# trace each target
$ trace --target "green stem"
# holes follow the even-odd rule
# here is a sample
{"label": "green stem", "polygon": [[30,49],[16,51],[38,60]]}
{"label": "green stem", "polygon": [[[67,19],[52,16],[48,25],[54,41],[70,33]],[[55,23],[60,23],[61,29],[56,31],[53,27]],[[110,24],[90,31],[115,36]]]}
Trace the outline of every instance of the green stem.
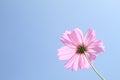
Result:
{"label": "green stem", "polygon": [[94,71],[101,79],[101,80],[105,80],[102,76],[96,69],[92,64],[90,60],[86,54],[85,55],[85,56],[88,62],[91,66]]}

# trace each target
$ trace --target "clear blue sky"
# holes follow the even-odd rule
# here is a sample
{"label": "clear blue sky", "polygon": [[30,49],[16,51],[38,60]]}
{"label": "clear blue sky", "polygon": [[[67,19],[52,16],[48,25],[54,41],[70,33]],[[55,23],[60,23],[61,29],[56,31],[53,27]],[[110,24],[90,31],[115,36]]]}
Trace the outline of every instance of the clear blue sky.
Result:
{"label": "clear blue sky", "polygon": [[67,70],[63,67],[65,63],[66,62],[59,61],[58,58],[57,53],[57,49],[64,45],[59,41],[59,39],[61,35],[65,30],[69,30],[73,29],[77,27],[81,29],[84,32],[89,28],[95,29],[97,36],[98,39],[102,39],[104,43],[105,47],[105,52],[97,57],[97,59],[94,63],[95,66],[98,70],[106,79],[107,80],[119,80],[120,78],[120,70],[119,72],[120,64],[120,51],[119,53],[120,47],[120,1],[118,0],[0,0],[0,80],[99,80],[99,79],[96,74],[92,71],[92,69],[83,70],[79,70],[75,72],[71,71],[72,70]]}

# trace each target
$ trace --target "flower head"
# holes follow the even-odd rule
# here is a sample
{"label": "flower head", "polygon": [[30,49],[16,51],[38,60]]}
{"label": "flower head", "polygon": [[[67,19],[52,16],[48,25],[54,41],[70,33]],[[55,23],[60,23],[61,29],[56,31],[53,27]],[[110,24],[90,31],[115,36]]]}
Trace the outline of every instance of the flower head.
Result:
{"label": "flower head", "polygon": [[58,55],[60,60],[68,60],[66,64],[65,63],[65,67],[66,69],[71,68],[73,68],[71,69],[75,71],[79,68],[82,69],[89,68],[90,66],[90,65],[87,60],[85,56],[86,54],[91,62],[92,61],[96,59],[96,57],[98,54],[99,53],[104,51],[104,47],[102,41],[100,40],[96,40],[96,38],[95,31],[91,29],[90,29],[86,32],[84,36],[83,35],[82,31],[80,29],[76,28],[75,29],[71,31],[67,31],[62,35],[63,36],[59,39],[66,45],[64,46],[59,49],[58,50]]}

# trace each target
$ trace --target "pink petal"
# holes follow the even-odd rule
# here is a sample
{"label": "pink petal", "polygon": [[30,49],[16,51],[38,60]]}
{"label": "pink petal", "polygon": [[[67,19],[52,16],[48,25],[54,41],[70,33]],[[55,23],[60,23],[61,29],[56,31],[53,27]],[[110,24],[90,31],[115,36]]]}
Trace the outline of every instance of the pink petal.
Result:
{"label": "pink petal", "polygon": [[71,67],[72,67],[72,64],[73,66],[75,59],[76,61],[77,55],[76,54],[69,60],[68,61],[64,67],[67,69]]}
{"label": "pink petal", "polygon": [[72,33],[68,31],[65,31],[65,32],[60,39],[64,44],[72,48],[75,48],[75,46],[69,38],[68,35]]}
{"label": "pink petal", "polygon": [[98,52],[94,50],[89,48],[88,50],[87,48],[86,55],[87,53],[91,61],[96,59],[96,57]]}
{"label": "pink petal", "polygon": [[88,58],[89,56],[90,61],[92,61],[96,59],[97,55],[96,53],[88,53]]}
{"label": "pink petal", "polygon": [[90,66],[84,54],[81,54],[79,60],[79,65],[80,69],[83,69],[91,67]]}
{"label": "pink petal", "polygon": [[79,56],[81,55],[77,54],[76,53],[77,57],[72,66],[73,71],[77,71],[77,70],[79,66]]}
{"label": "pink petal", "polygon": [[90,43],[95,40],[96,36],[95,31],[91,29],[89,29],[86,33],[84,37],[84,43],[86,46]]}
{"label": "pink petal", "polygon": [[76,50],[68,47],[69,46],[65,46],[59,49],[58,50],[58,55],[60,60],[67,60],[71,58],[75,53]]}
{"label": "pink petal", "polygon": [[88,48],[86,52],[88,53],[92,53],[90,54],[94,53],[93,54],[98,52],[96,52],[96,51],[90,48]]}
{"label": "pink petal", "polygon": [[71,30],[71,34],[68,34],[69,39],[73,42],[72,43],[76,45],[77,46],[81,45],[83,41],[83,35],[81,30],[77,28],[75,29],[72,31]]}
{"label": "pink petal", "polygon": [[97,53],[103,52],[104,51],[104,47],[102,41],[101,40],[97,40],[95,41],[87,47],[89,52],[91,50],[92,50],[96,52]]}

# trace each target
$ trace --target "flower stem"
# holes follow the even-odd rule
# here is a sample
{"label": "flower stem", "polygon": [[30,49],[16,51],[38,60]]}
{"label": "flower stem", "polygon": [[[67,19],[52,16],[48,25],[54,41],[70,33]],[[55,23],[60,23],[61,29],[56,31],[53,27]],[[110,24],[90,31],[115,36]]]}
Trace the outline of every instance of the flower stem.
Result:
{"label": "flower stem", "polygon": [[96,69],[91,62],[87,55],[85,53],[85,56],[88,62],[94,71],[101,79],[101,80],[105,80],[102,76]]}

